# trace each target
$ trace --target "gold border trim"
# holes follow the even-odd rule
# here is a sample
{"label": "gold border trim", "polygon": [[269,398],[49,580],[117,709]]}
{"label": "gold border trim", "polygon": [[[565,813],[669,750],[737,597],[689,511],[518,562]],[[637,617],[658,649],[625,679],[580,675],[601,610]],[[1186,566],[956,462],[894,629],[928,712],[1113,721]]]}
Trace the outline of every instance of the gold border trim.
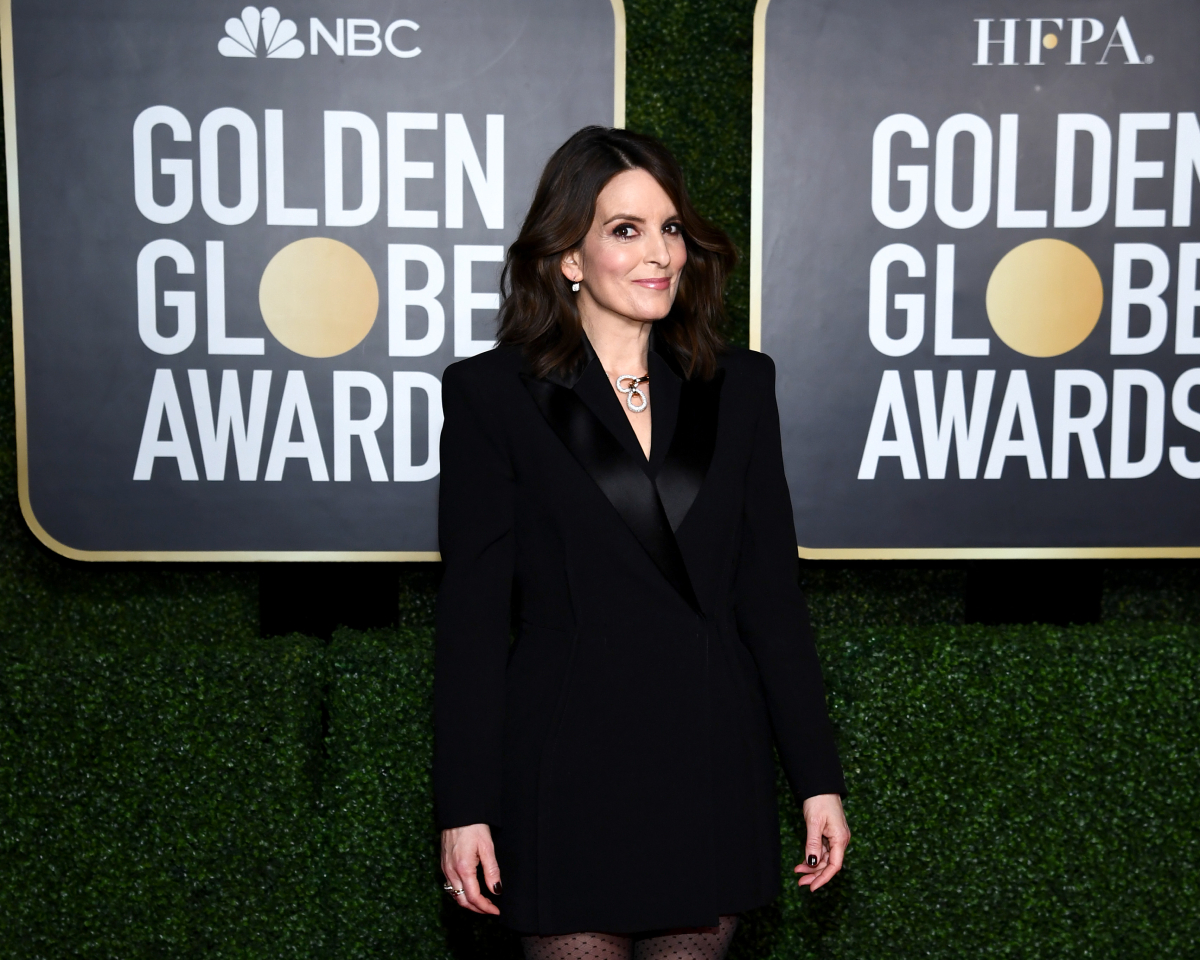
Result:
{"label": "gold border trim", "polygon": [[766,20],[770,0],[758,0],[754,11],[752,69],[752,130],[750,271],[749,348],[758,352],[762,350],[761,319],[763,242],[763,182],[764,148],[765,74],[765,42]]}
{"label": "gold border trim", "polygon": [[[268,550],[180,551],[94,551],[77,549],[60,542],[48,533],[36,518],[29,497],[24,340],[16,122],[15,117],[15,74],[11,0],[0,0],[0,76],[2,80],[5,134],[14,361],[14,391],[18,472],[18,493],[21,512],[32,533],[47,548],[69,559],[99,562],[128,561],[181,562],[313,562],[436,562],[442,559],[438,551],[272,551]],[[626,79],[626,16],[623,0],[611,0],[614,19],[614,127],[624,127],[625,121]]]}
{"label": "gold border trim", "polygon": [[[812,560],[950,560],[981,559],[1112,559],[1190,558],[1200,557],[1200,547],[1013,547],[921,548],[812,548],[798,545],[798,557]],[[763,256],[765,77],[765,50],[767,13],[771,0],[758,0],[754,14],[752,94],[751,227],[749,329],[750,349],[762,351],[762,274]]]}
{"label": "gold border trim", "polygon": [[614,106],[613,127],[624,128],[626,121],[626,67],[627,33],[626,13],[623,0],[611,0],[614,18]]}
{"label": "gold border trim", "polygon": [[1018,559],[1140,559],[1193,558],[1200,557],[1200,547],[1094,547],[924,548],[808,548],[800,546],[797,551],[800,558],[810,560],[919,560]]}

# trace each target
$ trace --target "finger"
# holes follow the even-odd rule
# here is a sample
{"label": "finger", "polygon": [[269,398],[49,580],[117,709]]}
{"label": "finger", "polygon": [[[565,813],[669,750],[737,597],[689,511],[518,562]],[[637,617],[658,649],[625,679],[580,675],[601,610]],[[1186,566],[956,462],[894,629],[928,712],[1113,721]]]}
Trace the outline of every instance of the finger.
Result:
{"label": "finger", "polygon": [[453,866],[446,862],[443,866],[442,870],[446,880],[446,884],[450,889],[445,891],[449,897],[461,906],[463,897],[454,893],[464,887],[460,876]]}
{"label": "finger", "polygon": [[812,868],[817,867],[822,857],[823,851],[823,834],[826,821],[824,816],[817,815],[806,820],[807,834],[807,840],[805,848],[805,864]]}
{"label": "finger", "polygon": [[454,889],[458,889],[461,885],[457,872],[447,863],[443,863],[442,870],[447,885]]}
{"label": "finger", "polygon": [[453,879],[447,878],[453,889],[447,892],[455,904],[472,912],[480,912],[469,900],[467,874],[465,870],[453,869]]}
{"label": "finger", "polygon": [[498,896],[502,894],[501,876],[493,845],[489,843],[481,846],[479,853],[486,889]]}
{"label": "finger", "polygon": [[459,889],[461,886],[461,881],[459,875],[454,866],[454,856],[453,851],[445,841],[444,838],[441,860],[441,869],[447,884],[453,889]]}
{"label": "finger", "polygon": [[823,873],[823,868],[810,868],[805,865],[806,874],[800,877],[798,881],[798,886],[803,887],[808,886],[812,887],[819,880]]}
{"label": "finger", "polygon": [[827,867],[819,873],[813,875],[811,879],[810,890],[815,891],[829,882],[837,871],[833,870],[831,867]]}
{"label": "finger", "polygon": [[797,865],[794,869],[795,873],[807,875],[805,879],[801,879],[800,884],[802,886],[806,885],[812,881],[813,877],[821,872],[827,863],[829,854],[827,841],[824,841],[822,848],[821,856],[816,865],[810,865],[806,862]]}
{"label": "finger", "polygon": [[839,871],[843,865],[845,853],[850,840],[850,835],[848,831],[837,831],[829,840],[828,866],[832,871],[831,876]]}
{"label": "finger", "polygon": [[499,915],[499,909],[484,896],[480,888],[474,869],[464,875],[461,865],[457,865],[462,879],[462,888],[465,893],[457,898],[460,903],[476,913]]}
{"label": "finger", "polygon": [[829,861],[823,867],[818,874],[815,874],[810,886],[813,891],[828,883],[842,868],[844,857],[844,853],[849,841],[849,833],[838,831],[830,841]]}

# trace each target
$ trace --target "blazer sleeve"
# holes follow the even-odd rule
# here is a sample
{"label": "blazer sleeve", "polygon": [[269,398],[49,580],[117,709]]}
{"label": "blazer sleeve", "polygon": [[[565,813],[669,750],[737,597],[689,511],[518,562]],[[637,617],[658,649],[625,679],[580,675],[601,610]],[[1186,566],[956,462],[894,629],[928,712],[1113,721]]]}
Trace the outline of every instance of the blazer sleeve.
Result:
{"label": "blazer sleeve", "polygon": [[781,759],[794,793],[801,799],[827,793],[845,794],[845,784],[828,715],[824,689],[807,607],[798,584],[798,562],[792,506],[784,472],[778,410],[774,392],[775,372],[773,361],[764,356],[764,395],[755,430],[754,445],[748,470],[742,541],[735,584],[735,610],[739,634],[756,660]]}
{"label": "blazer sleeve", "polygon": [[472,395],[480,389],[455,364],[447,369],[443,381],[444,422],[440,446],[439,540],[444,567],[437,608],[434,695],[435,731],[434,784],[437,823],[441,829],[477,823],[497,824],[499,818],[505,671],[509,645],[511,590],[514,566],[514,479],[500,421],[493,406]]}

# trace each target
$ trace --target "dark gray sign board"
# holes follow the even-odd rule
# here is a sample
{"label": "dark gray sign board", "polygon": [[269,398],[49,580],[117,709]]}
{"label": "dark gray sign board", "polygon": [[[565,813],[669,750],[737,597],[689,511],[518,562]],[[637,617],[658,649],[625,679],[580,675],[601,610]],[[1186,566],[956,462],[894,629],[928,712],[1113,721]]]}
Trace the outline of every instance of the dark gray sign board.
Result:
{"label": "dark gray sign board", "polygon": [[624,124],[624,15],[621,0],[293,0],[278,7],[188,0],[4,0],[2,29],[21,505],[28,524],[44,543],[68,557],[102,560],[435,559],[440,376],[447,363],[492,346],[500,261],[518,229],[544,161],[575,130],[590,123]]}
{"label": "dark gray sign board", "polygon": [[751,342],[777,362],[784,449],[802,557],[1200,556],[1200,123],[1200,5],[1172,0],[980,0],[967,4],[945,0],[760,0],[756,14]]}

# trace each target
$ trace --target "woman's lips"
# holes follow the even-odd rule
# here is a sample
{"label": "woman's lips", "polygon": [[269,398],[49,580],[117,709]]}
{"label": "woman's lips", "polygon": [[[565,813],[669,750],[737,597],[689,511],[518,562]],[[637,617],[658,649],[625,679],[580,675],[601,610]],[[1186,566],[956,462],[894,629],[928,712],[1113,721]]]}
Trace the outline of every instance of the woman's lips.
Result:
{"label": "woman's lips", "polygon": [[670,277],[661,277],[659,278],[654,278],[635,280],[633,282],[648,289],[659,290],[667,290],[670,286]]}

